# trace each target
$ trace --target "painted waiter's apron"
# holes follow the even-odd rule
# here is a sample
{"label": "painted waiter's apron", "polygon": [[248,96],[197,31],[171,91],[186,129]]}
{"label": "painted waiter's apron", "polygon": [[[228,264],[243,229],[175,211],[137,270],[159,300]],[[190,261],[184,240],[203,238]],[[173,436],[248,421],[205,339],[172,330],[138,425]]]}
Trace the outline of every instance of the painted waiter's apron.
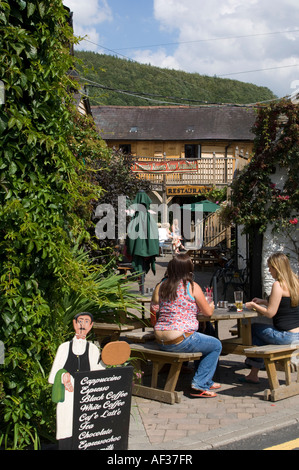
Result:
{"label": "painted waiter's apron", "polygon": [[[70,373],[72,385],[74,386],[74,376],[75,372],[80,371],[100,370],[105,369],[105,365],[101,362],[99,362],[100,354],[98,347],[85,339],[77,339],[75,336],[72,341],[61,344],[58,349],[49,377],[49,383],[54,384],[56,374],[63,369]],[[65,389],[64,401],[57,403],[56,439],[59,440],[69,438],[72,436],[73,419],[73,406],[74,392],[70,392]]]}

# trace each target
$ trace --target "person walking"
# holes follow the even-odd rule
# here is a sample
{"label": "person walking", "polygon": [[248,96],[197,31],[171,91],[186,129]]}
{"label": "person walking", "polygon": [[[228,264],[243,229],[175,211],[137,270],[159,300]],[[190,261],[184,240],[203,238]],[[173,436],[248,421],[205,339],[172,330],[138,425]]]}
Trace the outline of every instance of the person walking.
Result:
{"label": "person walking", "polygon": [[180,251],[180,249],[185,250],[185,248],[182,242],[183,237],[181,236],[178,219],[174,219],[173,221],[172,230],[172,241],[173,249],[174,253],[179,253]]}

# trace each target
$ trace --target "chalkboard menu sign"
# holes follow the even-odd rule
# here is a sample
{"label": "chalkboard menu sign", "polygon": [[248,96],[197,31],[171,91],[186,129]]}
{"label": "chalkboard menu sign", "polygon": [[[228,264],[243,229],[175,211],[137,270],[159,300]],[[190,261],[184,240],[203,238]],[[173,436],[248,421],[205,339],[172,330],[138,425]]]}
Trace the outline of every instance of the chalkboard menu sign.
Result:
{"label": "chalkboard menu sign", "polygon": [[75,374],[74,400],[73,429],[73,450],[127,450],[128,446],[128,440],[133,374],[133,369],[130,365],[126,367],[115,367],[102,370],[86,372],[79,372]]}

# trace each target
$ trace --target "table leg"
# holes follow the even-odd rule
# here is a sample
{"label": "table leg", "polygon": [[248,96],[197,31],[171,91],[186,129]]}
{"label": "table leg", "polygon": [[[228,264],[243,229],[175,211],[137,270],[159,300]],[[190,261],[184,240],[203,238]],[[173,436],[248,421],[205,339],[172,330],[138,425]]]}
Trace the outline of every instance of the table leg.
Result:
{"label": "table leg", "polygon": [[218,325],[218,321],[214,321],[214,325],[216,337],[219,338],[219,332]]}
{"label": "table leg", "polygon": [[248,346],[246,345],[251,346],[252,344],[251,324],[251,319],[249,318],[247,319],[242,319],[241,328],[241,332],[242,344]]}

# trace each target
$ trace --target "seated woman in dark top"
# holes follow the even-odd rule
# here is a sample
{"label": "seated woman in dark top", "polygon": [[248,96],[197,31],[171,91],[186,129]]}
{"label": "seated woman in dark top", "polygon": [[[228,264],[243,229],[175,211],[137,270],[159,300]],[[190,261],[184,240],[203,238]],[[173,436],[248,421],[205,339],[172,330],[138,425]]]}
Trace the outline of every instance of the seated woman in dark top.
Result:
{"label": "seated woman in dark top", "polygon": [[[269,302],[263,299],[255,298],[250,302],[245,303],[247,308],[255,310],[260,314],[273,319],[273,326],[269,325],[256,323],[252,325],[252,341],[254,346],[261,346],[267,344],[290,344],[293,342],[299,342],[299,280],[296,274],[292,270],[287,256],[280,252],[274,254],[269,257],[268,262],[269,271],[271,275],[275,280],[269,298]],[[249,383],[258,383],[258,373],[263,364],[263,360],[256,358],[253,359],[249,358],[245,362],[252,367],[249,375],[242,380]]]}

